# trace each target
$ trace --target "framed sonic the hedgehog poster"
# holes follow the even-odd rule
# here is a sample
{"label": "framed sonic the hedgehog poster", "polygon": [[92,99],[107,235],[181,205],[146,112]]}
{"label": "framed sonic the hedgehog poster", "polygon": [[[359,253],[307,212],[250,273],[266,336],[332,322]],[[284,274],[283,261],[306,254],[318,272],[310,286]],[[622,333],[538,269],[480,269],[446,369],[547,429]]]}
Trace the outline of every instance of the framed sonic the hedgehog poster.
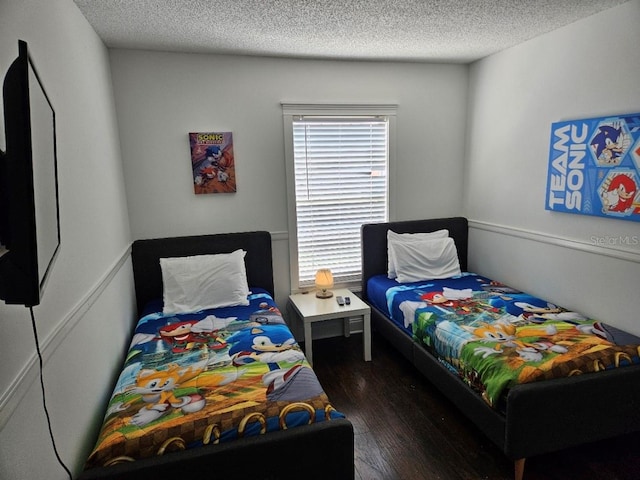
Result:
{"label": "framed sonic the hedgehog poster", "polygon": [[640,113],[557,122],[552,124],[546,193],[546,210],[622,219],[640,222]]}
{"label": "framed sonic the hedgehog poster", "polygon": [[206,132],[204,133],[189,133],[189,137],[191,153],[191,162],[194,190],[196,194],[236,192],[236,179],[232,132]]}

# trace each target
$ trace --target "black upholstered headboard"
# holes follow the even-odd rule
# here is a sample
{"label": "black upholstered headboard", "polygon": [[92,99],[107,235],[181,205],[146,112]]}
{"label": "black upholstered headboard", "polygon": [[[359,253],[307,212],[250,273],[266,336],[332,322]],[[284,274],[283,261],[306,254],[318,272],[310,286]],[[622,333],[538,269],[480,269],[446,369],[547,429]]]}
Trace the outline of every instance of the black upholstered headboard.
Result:
{"label": "black upholstered headboard", "polygon": [[463,217],[445,218],[404,221],[370,224],[363,225],[361,229],[362,261],[362,291],[364,299],[367,299],[367,280],[374,275],[386,274],[388,268],[387,245],[387,231],[391,230],[397,233],[407,233],[430,232],[442,229],[448,229],[450,237],[454,239],[462,271],[467,271],[468,227],[467,219]]}
{"label": "black upholstered headboard", "polygon": [[262,287],[274,295],[274,288],[272,258],[272,247],[270,233],[265,231],[217,234],[138,240],[132,244],[132,257],[134,280],[138,313],[139,315],[148,302],[155,299],[162,298],[163,289],[162,284],[162,276],[159,258],[180,257],[207,254],[230,253],[237,249],[242,249],[246,251],[245,262],[249,287]]}

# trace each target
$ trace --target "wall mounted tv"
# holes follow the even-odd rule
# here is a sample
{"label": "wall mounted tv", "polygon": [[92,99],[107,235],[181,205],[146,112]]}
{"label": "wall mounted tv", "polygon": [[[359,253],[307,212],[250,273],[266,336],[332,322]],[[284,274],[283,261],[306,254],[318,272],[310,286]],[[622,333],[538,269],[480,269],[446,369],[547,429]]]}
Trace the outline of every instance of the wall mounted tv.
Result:
{"label": "wall mounted tv", "polygon": [[4,79],[3,92],[6,151],[0,155],[0,299],[9,304],[17,304],[31,307],[39,304],[52,267],[60,248],[60,228],[57,169],[55,112],[30,55],[26,41],[19,41],[18,56],[8,69]]}

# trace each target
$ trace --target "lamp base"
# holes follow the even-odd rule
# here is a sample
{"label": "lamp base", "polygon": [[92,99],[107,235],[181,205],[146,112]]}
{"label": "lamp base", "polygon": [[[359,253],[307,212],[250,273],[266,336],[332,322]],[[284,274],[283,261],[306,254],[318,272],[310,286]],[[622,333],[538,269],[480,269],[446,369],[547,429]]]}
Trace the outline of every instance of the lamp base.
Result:
{"label": "lamp base", "polygon": [[317,290],[316,293],[316,297],[318,298],[327,299],[325,298],[330,298],[333,296],[333,292],[329,290]]}

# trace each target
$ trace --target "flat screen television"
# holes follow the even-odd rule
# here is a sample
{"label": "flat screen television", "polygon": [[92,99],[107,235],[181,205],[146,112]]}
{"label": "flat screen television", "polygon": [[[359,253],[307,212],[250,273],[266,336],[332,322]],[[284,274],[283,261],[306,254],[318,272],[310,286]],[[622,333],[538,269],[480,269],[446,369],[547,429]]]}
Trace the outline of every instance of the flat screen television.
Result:
{"label": "flat screen television", "polygon": [[60,249],[60,231],[55,112],[28,50],[27,42],[19,40],[18,56],[7,71],[3,85],[4,118],[6,150],[0,157],[0,299],[9,304],[32,306],[39,304],[52,267]]}

